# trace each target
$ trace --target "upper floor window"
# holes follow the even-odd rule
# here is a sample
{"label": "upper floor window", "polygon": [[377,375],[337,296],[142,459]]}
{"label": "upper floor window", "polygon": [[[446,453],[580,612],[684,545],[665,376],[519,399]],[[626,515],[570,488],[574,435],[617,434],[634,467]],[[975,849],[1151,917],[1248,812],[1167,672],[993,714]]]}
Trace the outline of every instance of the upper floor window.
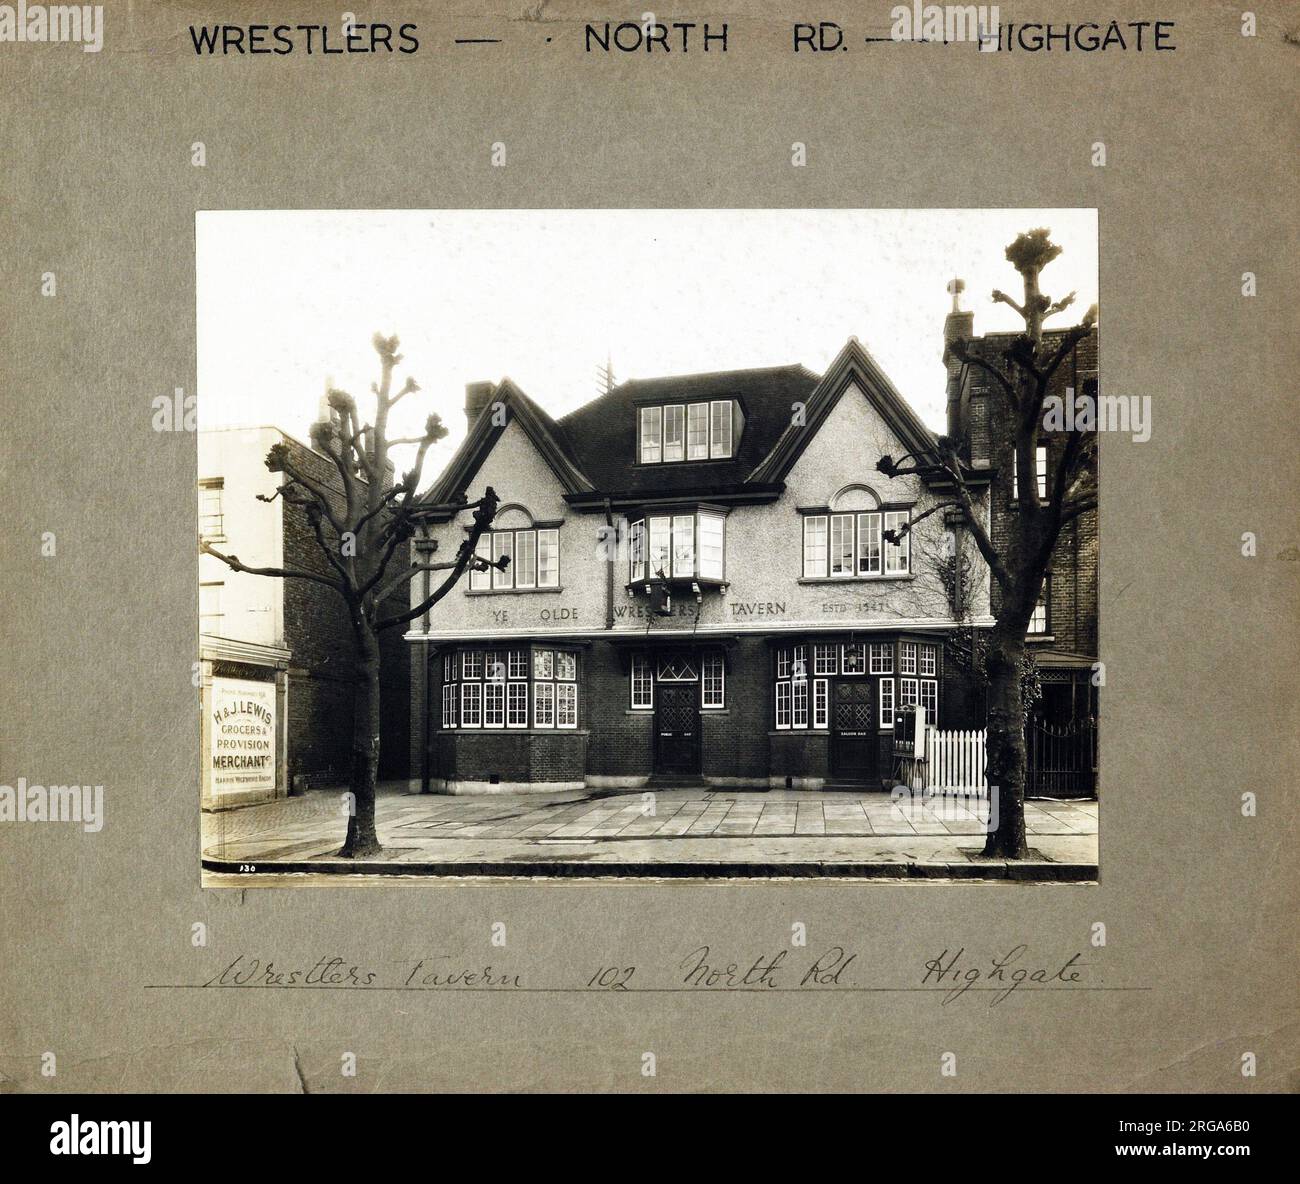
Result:
{"label": "upper floor window", "polygon": [[629,533],[629,581],[661,578],[724,580],[724,516],[719,512],[701,510],[685,514],[653,515],[631,522]]}
{"label": "upper floor window", "polygon": [[898,530],[910,521],[909,510],[893,511],[854,513],[806,514],[803,518],[803,574],[805,578],[851,578],[878,575],[903,575],[910,571],[910,535],[904,534],[896,543],[883,539],[884,530]]}
{"label": "upper floor window", "polygon": [[504,568],[489,571],[470,571],[470,590],[533,590],[559,587],[559,558],[558,529],[497,530],[484,532],[478,542],[475,554],[493,564],[504,557],[510,559]]}
{"label": "upper floor window", "polygon": [[[1048,466],[1048,450],[1046,445],[1040,443],[1036,448],[1036,464],[1037,490],[1040,500],[1045,500],[1047,496]],[[1012,474],[1011,497],[1013,501],[1019,500],[1018,463],[1018,458],[1014,450],[1012,456]]]}
{"label": "upper floor window", "polygon": [[224,529],[223,506],[224,478],[200,480],[199,485],[199,498],[198,523],[200,537],[206,541],[219,541],[225,538]]}
{"label": "upper floor window", "polygon": [[220,634],[222,617],[222,594],[225,585],[221,582],[205,582],[200,584],[200,632],[206,634]]}
{"label": "upper floor window", "polygon": [[1046,635],[1049,631],[1050,575],[1046,575],[1036,604],[1028,624],[1027,635]]}
{"label": "upper floor window", "polygon": [[641,464],[668,463],[686,460],[727,459],[732,457],[743,426],[744,416],[738,402],[734,398],[704,402],[641,407],[638,411],[638,456]]}

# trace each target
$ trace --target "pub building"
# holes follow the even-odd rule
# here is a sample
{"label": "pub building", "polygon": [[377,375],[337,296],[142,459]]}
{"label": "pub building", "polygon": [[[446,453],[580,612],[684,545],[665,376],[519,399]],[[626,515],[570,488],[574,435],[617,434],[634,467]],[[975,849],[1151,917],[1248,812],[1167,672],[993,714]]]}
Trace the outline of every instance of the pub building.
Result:
{"label": "pub building", "polygon": [[[627,381],[556,420],[509,380],[467,386],[468,436],[427,495],[433,505],[475,498],[492,485],[502,504],[478,554],[511,560],[505,569],[471,573],[428,613],[412,621],[412,772],[424,789],[454,794],[685,785],[878,789],[895,784],[894,734],[908,705],[937,727],[982,727],[982,701],[946,652],[945,640],[961,625],[953,606],[952,555],[974,554],[963,598],[966,625],[991,625],[988,575],[959,521],[941,509],[894,543],[884,535],[950,498],[939,474],[885,478],[876,461],[924,451],[935,439],[855,337],[820,376],[798,365]],[[415,561],[450,558],[463,539],[471,514],[451,511],[414,540]],[[970,466],[977,512],[988,518],[988,459]],[[413,580],[413,605],[424,599],[437,572]]]}

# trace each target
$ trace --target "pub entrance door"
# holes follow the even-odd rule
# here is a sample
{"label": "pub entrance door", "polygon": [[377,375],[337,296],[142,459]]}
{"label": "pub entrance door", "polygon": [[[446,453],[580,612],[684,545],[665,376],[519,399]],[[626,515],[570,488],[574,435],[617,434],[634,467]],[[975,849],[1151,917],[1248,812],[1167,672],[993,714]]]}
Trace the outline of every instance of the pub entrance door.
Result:
{"label": "pub entrance door", "polygon": [[878,744],[872,682],[866,678],[839,679],[833,684],[831,719],[831,774],[837,780],[869,782],[876,778]]}
{"label": "pub entrance door", "polygon": [[699,683],[664,683],[656,685],[654,772],[665,774],[687,774],[700,773],[701,759],[699,704]]}

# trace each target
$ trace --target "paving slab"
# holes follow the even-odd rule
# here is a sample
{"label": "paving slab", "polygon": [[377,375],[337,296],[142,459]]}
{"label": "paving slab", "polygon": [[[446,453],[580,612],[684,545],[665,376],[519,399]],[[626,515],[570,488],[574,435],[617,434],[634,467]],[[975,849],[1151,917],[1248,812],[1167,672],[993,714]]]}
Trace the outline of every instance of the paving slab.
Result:
{"label": "paving slab", "polygon": [[229,876],[242,864],[253,864],[264,875],[334,872],[391,876],[610,875],[657,877],[765,876],[1088,881],[1097,879],[1097,802],[1028,804],[1026,827],[1036,858],[1021,863],[979,859],[985,807],[963,801],[786,790],[720,791],[705,786],[656,791],[653,814],[646,814],[643,792],[567,791],[562,794],[493,795],[492,799],[407,793],[404,786],[382,786],[375,813],[384,853],[370,862],[337,859],[347,822],[337,811],[339,789],[319,791],[297,798],[203,816],[204,865],[210,875]]}

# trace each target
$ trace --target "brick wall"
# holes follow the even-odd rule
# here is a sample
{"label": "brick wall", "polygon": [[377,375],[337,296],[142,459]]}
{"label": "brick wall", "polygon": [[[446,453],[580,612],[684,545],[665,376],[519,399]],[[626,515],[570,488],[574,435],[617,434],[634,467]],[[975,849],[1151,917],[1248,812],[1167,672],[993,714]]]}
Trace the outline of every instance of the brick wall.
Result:
{"label": "brick wall", "polygon": [[648,774],[652,766],[653,742],[653,711],[630,711],[630,687],[626,653],[609,644],[598,642],[586,653],[587,675],[584,688],[591,737],[587,773],[602,776],[627,776]]}
{"label": "brick wall", "polygon": [[703,775],[767,778],[767,736],[771,711],[770,666],[770,651],[761,638],[743,637],[727,652],[728,669],[725,690],[726,713],[702,711],[703,756]]}

